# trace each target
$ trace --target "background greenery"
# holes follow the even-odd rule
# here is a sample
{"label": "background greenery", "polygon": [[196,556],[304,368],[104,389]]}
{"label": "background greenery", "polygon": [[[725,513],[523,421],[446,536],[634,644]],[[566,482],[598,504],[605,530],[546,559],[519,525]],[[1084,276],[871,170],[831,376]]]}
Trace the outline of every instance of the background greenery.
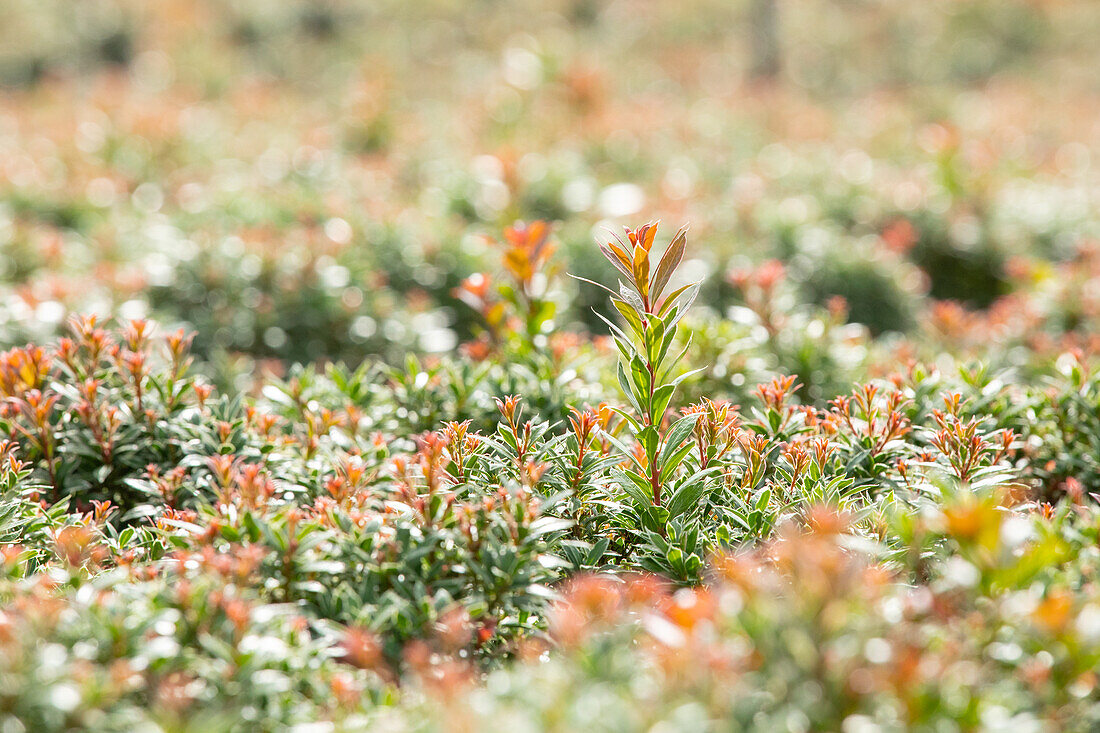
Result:
{"label": "background greenery", "polygon": [[1099,6],[1085,0],[616,2],[103,0],[81,3],[9,0],[0,18],[0,731],[710,730],[1093,730],[1100,720],[1100,594],[1097,589],[1100,476],[1100,218],[1096,217]]}

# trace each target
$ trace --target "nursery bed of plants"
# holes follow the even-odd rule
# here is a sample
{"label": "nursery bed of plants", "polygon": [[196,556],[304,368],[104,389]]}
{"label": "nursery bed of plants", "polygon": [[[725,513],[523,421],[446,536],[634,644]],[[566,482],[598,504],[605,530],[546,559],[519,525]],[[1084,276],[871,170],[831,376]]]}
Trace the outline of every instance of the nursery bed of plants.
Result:
{"label": "nursery bed of plants", "polygon": [[134,1],[70,4],[15,0],[0,15],[0,733],[63,731],[1021,731],[1086,731],[1100,729],[1100,219],[1096,212],[1099,93],[1088,76],[1100,14],[1089,2],[805,3],[783,13],[783,67],[769,72],[748,55],[760,2],[491,3]]}

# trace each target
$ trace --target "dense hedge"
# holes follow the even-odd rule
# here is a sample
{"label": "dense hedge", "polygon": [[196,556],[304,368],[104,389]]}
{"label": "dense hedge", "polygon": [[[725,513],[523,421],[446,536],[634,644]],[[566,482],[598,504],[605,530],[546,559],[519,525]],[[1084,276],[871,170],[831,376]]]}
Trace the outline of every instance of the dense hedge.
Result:
{"label": "dense hedge", "polygon": [[[0,706],[28,729],[267,729],[325,719],[345,728],[484,729],[505,720],[539,730],[640,730],[655,726],[934,729],[946,720],[973,727],[1048,726],[1086,730],[1100,712],[1094,669],[1097,660],[1095,453],[1098,380],[1082,357],[1058,359],[1038,386],[980,368],[930,369],[915,361],[826,400],[806,399],[796,376],[775,376],[754,389],[722,391],[705,334],[729,326],[690,315],[699,287],[677,276],[688,249],[686,229],[660,245],[652,224],[600,245],[620,276],[610,296],[610,345],[558,334],[538,276],[553,257],[549,229],[540,223],[508,230],[500,290],[469,280],[459,295],[485,316],[464,357],[391,367],[301,369],[248,395],[223,395],[193,372],[189,335],[138,320],[113,328],[90,317],[72,319],[69,337],[1,354],[4,575]],[[768,286],[755,275],[754,312],[769,332]]]}

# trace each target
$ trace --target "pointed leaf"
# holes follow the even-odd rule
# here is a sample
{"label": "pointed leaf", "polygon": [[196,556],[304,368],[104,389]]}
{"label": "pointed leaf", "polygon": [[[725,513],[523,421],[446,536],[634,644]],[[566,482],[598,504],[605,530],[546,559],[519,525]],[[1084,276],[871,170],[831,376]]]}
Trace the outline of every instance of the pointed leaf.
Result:
{"label": "pointed leaf", "polygon": [[641,295],[646,296],[648,292],[650,265],[648,252],[639,246],[636,246],[633,253],[632,270],[634,283]]}
{"label": "pointed leaf", "polygon": [[658,311],[657,315],[663,318],[668,311],[676,301],[678,297],[695,283],[690,283],[680,287],[666,297]]}
{"label": "pointed leaf", "polygon": [[664,415],[675,389],[675,385],[663,385],[654,392],[652,403],[653,414],[658,421]]}
{"label": "pointed leaf", "polygon": [[656,456],[657,450],[659,443],[659,435],[655,427],[649,425],[637,434],[637,440],[642,444],[647,456]]}
{"label": "pointed leaf", "polygon": [[[602,436],[618,449],[622,455],[628,458],[641,470],[645,470],[645,468],[634,455],[634,453],[621,441],[609,432],[605,430],[601,432]],[[619,469],[612,469],[613,472]]]}
{"label": "pointed leaf", "polygon": [[642,507],[652,505],[653,502],[650,488],[643,478],[635,472],[631,471],[625,471],[621,469],[613,469],[612,474],[616,479],[623,490]]}
{"label": "pointed leaf", "polygon": [[652,290],[652,296],[654,300],[658,299],[672,275],[682,260],[686,249],[686,241],[687,225],[679,230],[666,250],[659,263],[653,279]]}
{"label": "pointed leaf", "polygon": [[685,302],[677,304],[677,314],[671,319],[667,327],[672,330],[689,310],[698,296],[700,290],[699,283],[692,283],[686,293],[679,298]]}
{"label": "pointed leaf", "polygon": [[637,313],[641,314],[645,312],[645,307],[639,295],[635,291],[625,284],[620,282],[619,294],[622,299],[626,301]]}
{"label": "pointed leaf", "polygon": [[629,304],[616,298],[612,298],[612,302],[614,306],[619,312],[630,327],[640,339],[643,335],[643,325],[636,309],[632,308]]}
{"label": "pointed leaf", "polygon": [[660,464],[663,465],[673,453],[691,434],[696,424],[701,416],[698,412],[683,417],[676,422],[669,431],[659,459]]}
{"label": "pointed leaf", "polygon": [[609,293],[613,297],[617,295],[614,291],[602,284],[589,279],[571,273],[567,273],[570,278],[599,287]]}
{"label": "pointed leaf", "polygon": [[631,404],[631,405],[639,415],[644,414],[642,407],[635,397],[632,389],[632,385],[628,377],[621,361],[617,365],[617,376],[620,387]]}
{"label": "pointed leaf", "polygon": [[666,458],[660,470],[659,480],[663,483],[670,478],[676,468],[695,447],[695,443],[692,440],[684,443]]}
{"label": "pointed leaf", "polygon": [[676,517],[697,505],[699,501],[706,492],[707,486],[707,479],[717,471],[717,467],[709,469],[701,470],[684,480],[666,505],[671,517]]}
{"label": "pointed leaf", "polygon": [[614,412],[622,417],[630,423],[633,429],[637,432],[641,430],[642,426],[636,418],[632,416],[624,410],[620,408],[611,406],[610,409]]}
{"label": "pointed leaf", "polygon": [[628,279],[633,279],[633,273],[631,269],[629,260],[623,260],[618,256],[617,252],[602,244],[599,245],[600,250],[604,255],[606,259]]}

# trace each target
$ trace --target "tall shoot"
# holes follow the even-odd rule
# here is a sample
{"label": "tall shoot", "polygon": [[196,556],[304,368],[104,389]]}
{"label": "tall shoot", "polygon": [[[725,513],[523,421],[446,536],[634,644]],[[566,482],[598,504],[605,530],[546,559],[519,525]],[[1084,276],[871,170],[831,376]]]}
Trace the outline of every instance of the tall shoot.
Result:
{"label": "tall shoot", "polygon": [[623,486],[629,493],[642,492],[655,507],[663,504],[662,487],[694,445],[688,439],[699,415],[687,415],[667,430],[662,430],[663,419],[678,385],[688,374],[673,377],[672,373],[686,351],[686,347],[673,357],[670,350],[676,338],[678,324],[698,294],[699,283],[687,284],[665,294],[665,290],[682,260],[686,249],[686,225],[677,232],[654,268],[651,257],[658,224],[651,223],[634,230],[626,230],[626,241],[616,236],[599,248],[621,275],[618,292],[609,290],[612,303],[623,319],[626,330],[600,315],[610,328],[621,357],[617,367],[618,381],[633,411],[617,410],[632,426],[640,451],[624,450],[632,464],[623,472],[628,480]]}

